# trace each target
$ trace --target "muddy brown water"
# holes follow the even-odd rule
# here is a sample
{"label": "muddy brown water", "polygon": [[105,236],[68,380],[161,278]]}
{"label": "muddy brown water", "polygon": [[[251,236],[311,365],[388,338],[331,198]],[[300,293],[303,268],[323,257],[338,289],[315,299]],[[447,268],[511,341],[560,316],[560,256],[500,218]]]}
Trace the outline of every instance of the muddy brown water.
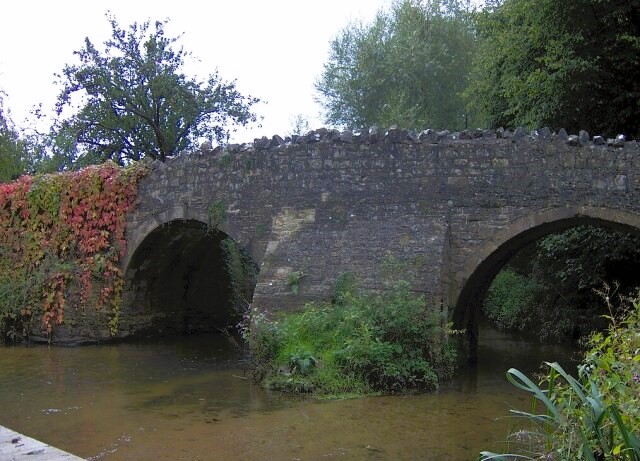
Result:
{"label": "muddy brown water", "polygon": [[18,347],[0,348],[0,424],[90,460],[127,461],[190,460],[474,460],[482,449],[505,449],[503,442],[517,421],[505,416],[510,408],[529,409],[529,398],[506,382],[505,371],[512,365],[529,372],[538,370],[541,361],[563,360],[566,365],[574,351],[564,347],[540,345],[484,327],[481,331],[478,367],[461,369],[455,380],[442,386],[437,393],[419,395],[374,397],[340,401],[317,401],[263,390],[247,379],[238,352],[222,337],[197,337],[132,344],[90,346],[74,348]]}

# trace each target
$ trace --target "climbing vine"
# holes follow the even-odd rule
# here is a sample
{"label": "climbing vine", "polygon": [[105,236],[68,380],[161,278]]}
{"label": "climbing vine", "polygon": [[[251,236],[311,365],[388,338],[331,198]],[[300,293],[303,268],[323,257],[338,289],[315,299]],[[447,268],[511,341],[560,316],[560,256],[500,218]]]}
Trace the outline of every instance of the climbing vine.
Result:
{"label": "climbing vine", "polygon": [[50,337],[53,325],[63,323],[65,309],[70,303],[83,309],[94,292],[94,287],[99,287],[95,302],[98,309],[107,308],[113,312],[109,326],[113,335],[116,331],[123,284],[120,261],[126,250],[125,233],[127,213],[134,204],[139,180],[146,174],[145,166],[137,165],[121,168],[111,162],[77,171],[36,177],[24,176],[11,183],[0,184],[0,331],[5,339],[16,334],[15,328],[40,312],[43,331]]}

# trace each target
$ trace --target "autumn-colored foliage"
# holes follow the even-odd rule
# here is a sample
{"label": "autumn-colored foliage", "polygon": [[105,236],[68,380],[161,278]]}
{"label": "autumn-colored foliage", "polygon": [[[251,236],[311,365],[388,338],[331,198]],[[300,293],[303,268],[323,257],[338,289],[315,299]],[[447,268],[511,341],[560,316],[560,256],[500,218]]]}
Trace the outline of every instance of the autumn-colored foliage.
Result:
{"label": "autumn-colored foliage", "polygon": [[145,168],[138,164],[123,169],[112,162],[78,171],[35,177],[24,176],[11,183],[0,184],[0,321],[20,317],[24,320],[41,312],[43,331],[50,335],[53,325],[63,323],[65,307],[70,303],[80,308],[84,308],[95,282],[100,281],[96,302],[98,308],[112,309],[111,330],[115,334],[123,283],[120,261],[126,250],[125,233],[127,213],[134,204],[139,180],[146,174]]}

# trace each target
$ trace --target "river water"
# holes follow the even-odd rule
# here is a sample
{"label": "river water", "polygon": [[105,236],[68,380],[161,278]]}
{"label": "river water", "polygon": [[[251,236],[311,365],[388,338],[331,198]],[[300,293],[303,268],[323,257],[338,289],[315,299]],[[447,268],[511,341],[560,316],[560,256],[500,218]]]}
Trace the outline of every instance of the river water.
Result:
{"label": "river water", "polygon": [[377,397],[340,401],[317,401],[263,390],[248,380],[237,351],[224,337],[197,337],[141,343],[62,348],[38,346],[0,348],[0,424],[90,460],[127,461],[190,460],[473,460],[482,449],[502,450],[507,447],[502,443],[517,420],[504,417],[510,408],[529,409],[529,398],[506,382],[505,371],[513,365],[527,372],[538,371],[541,360],[566,362],[573,351],[557,346],[543,346],[483,327],[481,331],[478,366],[461,370],[456,379],[433,394]]}

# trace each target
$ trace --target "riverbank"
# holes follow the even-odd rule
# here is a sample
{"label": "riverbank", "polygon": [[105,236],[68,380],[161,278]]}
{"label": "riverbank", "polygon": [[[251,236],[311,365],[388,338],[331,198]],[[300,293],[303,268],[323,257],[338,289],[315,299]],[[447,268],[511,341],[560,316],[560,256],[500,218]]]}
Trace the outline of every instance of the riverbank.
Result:
{"label": "riverbank", "polygon": [[0,460],[23,461],[86,461],[81,458],[53,447],[45,443],[29,437],[2,426],[0,426]]}

